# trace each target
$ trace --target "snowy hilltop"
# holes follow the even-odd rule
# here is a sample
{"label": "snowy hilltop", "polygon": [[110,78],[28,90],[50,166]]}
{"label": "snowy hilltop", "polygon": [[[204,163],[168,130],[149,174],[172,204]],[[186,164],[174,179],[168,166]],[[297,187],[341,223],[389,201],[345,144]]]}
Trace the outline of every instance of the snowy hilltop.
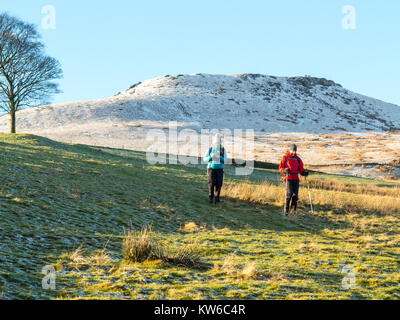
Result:
{"label": "snowy hilltop", "polygon": [[[230,128],[254,129],[258,132],[296,132],[325,133],[345,131],[358,132],[374,131],[378,132],[400,130],[400,107],[349,91],[333,81],[311,77],[278,77],[256,74],[223,75],[195,74],[191,75],[164,76],[139,83],[113,97],[98,100],[52,105],[22,110],[17,114],[17,131],[22,132],[37,132],[61,127],[66,128],[84,125],[88,128],[111,122],[117,125],[127,124],[137,121],[175,121],[191,124],[199,128]],[[8,132],[9,121],[7,115],[0,118],[0,132]]]}

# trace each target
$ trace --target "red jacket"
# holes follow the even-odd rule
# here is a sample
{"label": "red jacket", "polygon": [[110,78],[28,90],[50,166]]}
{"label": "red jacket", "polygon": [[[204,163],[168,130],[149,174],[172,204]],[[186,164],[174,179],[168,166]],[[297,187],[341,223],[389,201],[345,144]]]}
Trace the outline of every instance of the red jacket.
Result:
{"label": "red jacket", "polygon": [[299,180],[299,176],[298,175],[304,172],[304,168],[302,160],[296,155],[295,157],[292,157],[290,153],[288,151],[283,157],[280,164],[279,169],[280,173],[284,174],[283,170],[288,167],[290,171],[289,177],[288,175],[288,180]]}

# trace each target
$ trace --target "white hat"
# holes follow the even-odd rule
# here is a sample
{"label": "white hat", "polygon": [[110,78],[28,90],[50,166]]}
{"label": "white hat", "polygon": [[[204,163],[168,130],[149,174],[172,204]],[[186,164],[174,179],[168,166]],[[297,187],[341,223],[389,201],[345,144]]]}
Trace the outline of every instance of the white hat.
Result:
{"label": "white hat", "polygon": [[221,136],[218,132],[213,138],[213,142],[214,146],[219,147],[217,146],[221,145]]}

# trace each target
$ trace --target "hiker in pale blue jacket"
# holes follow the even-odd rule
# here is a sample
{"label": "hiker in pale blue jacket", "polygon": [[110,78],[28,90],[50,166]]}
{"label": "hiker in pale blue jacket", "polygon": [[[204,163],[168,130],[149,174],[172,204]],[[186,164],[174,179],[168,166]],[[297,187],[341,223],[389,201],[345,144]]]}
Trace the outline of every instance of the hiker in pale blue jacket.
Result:
{"label": "hiker in pale blue jacket", "polygon": [[[203,159],[208,165],[208,175],[209,197],[209,202],[212,203],[215,201],[215,205],[220,202],[220,195],[223,184],[224,169],[224,165],[226,157],[225,149],[222,145],[221,140],[221,134],[216,134],[214,138],[211,147],[207,151]],[[213,198],[215,194],[215,199]]]}

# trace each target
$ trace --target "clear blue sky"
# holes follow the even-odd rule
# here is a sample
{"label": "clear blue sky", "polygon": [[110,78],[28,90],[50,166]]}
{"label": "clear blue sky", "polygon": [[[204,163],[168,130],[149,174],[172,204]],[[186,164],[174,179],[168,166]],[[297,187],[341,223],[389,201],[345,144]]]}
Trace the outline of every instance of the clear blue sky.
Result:
{"label": "clear blue sky", "polygon": [[[49,54],[60,60],[64,71],[64,79],[59,82],[64,93],[56,96],[53,102],[63,102],[107,97],[125,89],[134,83],[166,74],[193,73],[260,73],[272,75],[309,75],[331,79],[354,91],[400,105],[400,0],[331,0],[327,1],[315,0],[200,0],[148,0],[144,1],[128,0],[79,0],[14,0],[1,3],[0,10],[38,25]],[[41,26],[43,6],[51,4],[56,10],[56,30],[44,30]],[[342,9],[344,5],[353,5],[356,10],[356,30],[346,30],[342,28]]]}

